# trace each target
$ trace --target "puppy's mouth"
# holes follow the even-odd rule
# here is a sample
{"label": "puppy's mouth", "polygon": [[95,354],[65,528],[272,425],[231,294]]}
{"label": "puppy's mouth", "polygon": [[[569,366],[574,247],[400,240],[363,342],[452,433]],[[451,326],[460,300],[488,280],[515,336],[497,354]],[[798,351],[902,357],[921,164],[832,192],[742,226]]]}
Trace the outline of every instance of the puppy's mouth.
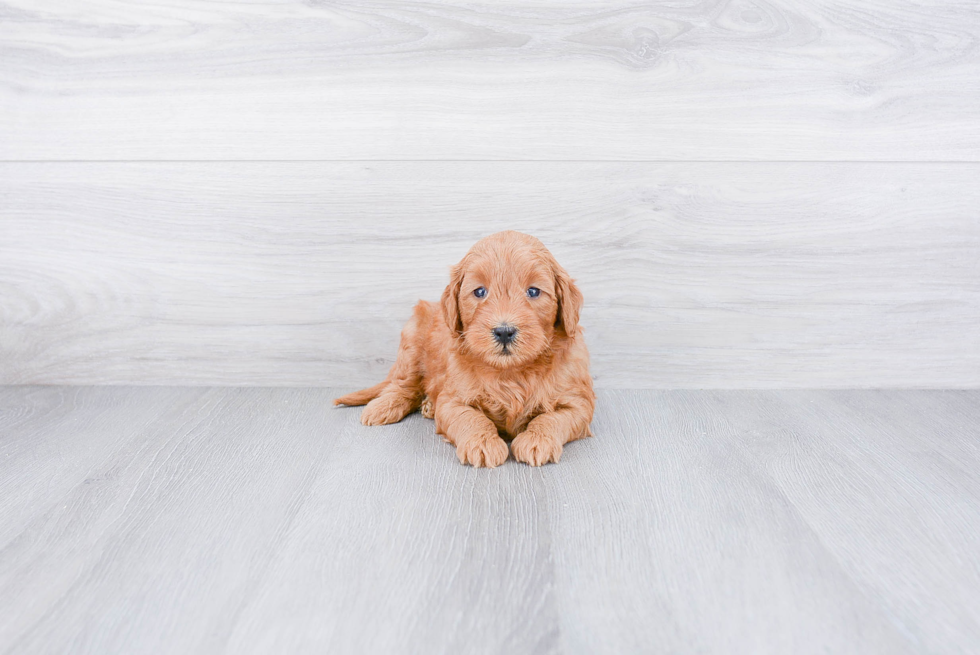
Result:
{"label": "puppy's mouth", "polygon": [[528,354],[525,349],[520,344],[510,343],[506,345],[500,344],[495,344],[495,347],[484,352],[484,362],[498,369],[509,369],[522,366],[528,361]]}
{"label": "puppy's mouth", "polygon": [[504,344],[498,344],[495,350],[495,354],[499,356],[509,358],[518,356],[520,351],[519,344],[515,341]]}

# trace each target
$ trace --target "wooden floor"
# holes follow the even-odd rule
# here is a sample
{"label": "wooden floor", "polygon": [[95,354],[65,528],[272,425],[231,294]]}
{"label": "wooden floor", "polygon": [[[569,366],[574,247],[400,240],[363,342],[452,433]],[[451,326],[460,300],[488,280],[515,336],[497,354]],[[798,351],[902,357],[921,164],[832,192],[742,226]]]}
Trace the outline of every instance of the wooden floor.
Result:
{"label": "wooden floor", "polygon": [[980,651],[980,391],[602,391],[593,428],[596,438],[568,446],[561,463],[536,470],[511,461],[492,471],[464,468],[418,414],[395,426],[367,429],[358,423],[359,410],[331,408],[333,390],[157,387],[0,387],[0,653],[148,653],[383,653],[964,653]]}

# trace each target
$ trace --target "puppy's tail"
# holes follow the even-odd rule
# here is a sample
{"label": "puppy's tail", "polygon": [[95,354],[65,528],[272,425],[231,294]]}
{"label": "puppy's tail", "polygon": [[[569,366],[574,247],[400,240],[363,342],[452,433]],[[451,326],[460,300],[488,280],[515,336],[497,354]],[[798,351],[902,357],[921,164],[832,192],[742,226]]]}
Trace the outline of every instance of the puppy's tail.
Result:
{"label": "puppy's tail", "polygon": [[371,387],[342,396],[334,400],[335,405],[358,406],[367,404],[370,401],[379,396],[388,383],[387,380],[379,383]]}

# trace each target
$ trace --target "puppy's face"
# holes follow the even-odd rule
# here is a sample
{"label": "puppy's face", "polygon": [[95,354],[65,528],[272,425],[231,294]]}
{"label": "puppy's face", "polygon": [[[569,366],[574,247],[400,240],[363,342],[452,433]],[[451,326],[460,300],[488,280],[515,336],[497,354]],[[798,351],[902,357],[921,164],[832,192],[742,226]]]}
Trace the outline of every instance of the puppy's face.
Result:
{"label": "puppy's face", "polygon": [[465,351],[498,369],[519,367],[530,363],[549,349],[557,338],[574,336],[582,297],[567,273],[538,239],[516,232],[501,232],[479,241],[453,270],[450,283],[443,295],[442,303],[447,324],[460,337]]}

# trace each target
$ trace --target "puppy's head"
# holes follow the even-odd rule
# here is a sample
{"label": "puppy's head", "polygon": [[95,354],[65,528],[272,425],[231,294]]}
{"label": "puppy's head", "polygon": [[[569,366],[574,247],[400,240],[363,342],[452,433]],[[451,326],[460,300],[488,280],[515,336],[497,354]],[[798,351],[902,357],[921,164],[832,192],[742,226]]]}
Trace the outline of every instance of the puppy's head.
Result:
{"label": "puppy's head", "polygon": [[499,369],[518,367],[529,363],[550,349],[556,340],[575,336],[583,296],[567,273],[538,239],[518,232],[508,231],[488,236],[477,243],[452,270],[450,283],[442,295],[443,312],[449,328],[458,336],[464,351]]}

